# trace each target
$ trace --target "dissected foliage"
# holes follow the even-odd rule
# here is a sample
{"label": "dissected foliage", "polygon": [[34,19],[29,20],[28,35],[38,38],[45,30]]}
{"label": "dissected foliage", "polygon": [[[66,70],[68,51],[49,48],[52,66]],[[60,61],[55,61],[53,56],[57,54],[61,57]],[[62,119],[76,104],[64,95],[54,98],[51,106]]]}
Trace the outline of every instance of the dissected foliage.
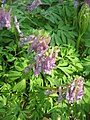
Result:
{"label": "dissected foliage", "polygon": [[90,118],[90,64],[90,15],[89,0],[81,2],[82,1],[68,0],[30,0],[1,0],[0,3],[0,37],[0,120],[41,120],[48,119],[55,120],[59,119],[62,120],[89,120]]}

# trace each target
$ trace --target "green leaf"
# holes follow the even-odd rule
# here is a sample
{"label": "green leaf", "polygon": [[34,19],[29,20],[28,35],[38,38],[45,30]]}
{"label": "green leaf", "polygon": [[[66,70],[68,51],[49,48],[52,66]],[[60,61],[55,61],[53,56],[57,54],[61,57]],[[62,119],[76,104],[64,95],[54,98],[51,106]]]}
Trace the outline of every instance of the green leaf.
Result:
{"label": "green leaf", "polygon": [[55,46],[55,33],[53,33],[51,37],[51,41],[50,44],[51,46]]}
{"label": "green leaf", "polygon": [[8,76],[9,79],[11,80],[15,80],[21,77],[22,73],[17,71],[9,71]]}
{"label": "green leaf", "polygon": [[81,63],[76,63],[76,66],[81,69],[83,69],[83,65],[82,67]]}
{"label": "green leaf", "polygon": [[2,70],[2,66],[0,64],[0,70]]}
{"label": "green leaf", "polygon": [[9,62],[11,62],[13,61],[17,58],[12,55],[13,54],[6,53],[5,52],[8,63]]}
{"label": "green leaf", "polygon": [[55,35],[55,41],[57,45],[60,45],[61,41],[60,37],[56,34]]}
{"label": "green leaf", "polygon": [[70,73],[71,75],[74,71],[73,72],[70,66],[66,67],[58,67],[61,71],[65,73],[69,78],[70,75]]}
{"label": "green leaf", "polygon": [[57,120],[58,117],[58,113],[55,111],[53,111],[52,114],[52,120]]}
{"label": "green leaf", "polygon": [[66,43],[66,38],[63,31],[61,31],[61,36],[63,43]]}
{"label": "green leaf", "polygon": [[13,89],[13,91],[21,92],[25,90],[26,86],[26,80],[24,79],[22,80],[15,85]]}
{"label": "green leaf", "polygon": [[45,28],[51,32],[52,32],[52,27],[48,24],[44,26],[46,27]]}

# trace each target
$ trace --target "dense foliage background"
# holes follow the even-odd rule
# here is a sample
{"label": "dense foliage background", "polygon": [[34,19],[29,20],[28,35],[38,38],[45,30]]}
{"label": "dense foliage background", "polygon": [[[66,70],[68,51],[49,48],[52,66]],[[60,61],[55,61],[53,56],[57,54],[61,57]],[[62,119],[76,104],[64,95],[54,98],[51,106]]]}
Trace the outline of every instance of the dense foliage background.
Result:
{"label": "dense foliage background", "polygon": [[[9,27],[5,26],[0,30],[0,120],[60,120],[89,120],[90,118],[90,75],[90,13],[89,2],[82,1],[68,0],[41,0],[41,3],[39,5],[38,2],[40,0],[36,0],[36,6],[32,4],[34,0],[5,0],[7,1],[0,0],[0,6],[3,4],[5,9],[7,12],[12,9],[10,13],[11,19],[11,29],[6,29]],[[49,55],[54,47],[53,61],[57,50],[58,55],[55,59],[55,67],[51,70],[51,74],[46,74],[46,72],[39,72],[37,76],[36,75],[31,67],[36,61],[35,56],[38,54],[35,51],[36,47],[32,52],[30,50],[32,43],[27,42],[28,36],[32,35],[39,36],[42,38],[45,37],[46,41],[50,37],[51,39],[45,56],[49,56]],[[84,87],[84,95],[81,100],[76,101],[76,99],[72,102],[66,99],[66,90],[71,83],[76,79],[78,79],[81,77],[83,79]],[[19,23],[20,29],[24,35],[22,37],[17,29],[14,18],[15,15]],[[3,20],[1,18],[3,13],[0,12],[0,26]],[[23,43],[23,38],[27,38]],[[2,8],[0,7],[0,10],[1,12]]]}

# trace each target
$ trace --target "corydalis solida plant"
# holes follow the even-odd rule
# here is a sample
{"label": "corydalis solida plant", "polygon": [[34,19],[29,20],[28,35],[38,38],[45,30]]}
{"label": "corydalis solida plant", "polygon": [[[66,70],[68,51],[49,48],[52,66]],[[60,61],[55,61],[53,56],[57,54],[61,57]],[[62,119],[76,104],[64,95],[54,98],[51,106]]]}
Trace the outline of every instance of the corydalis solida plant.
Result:
{"label": "corydalis solida plant", "polygon": [[34,73],[35,77],[39,77],[37,76],[42,72],[44,72],[46,74],[51,74],[51,72],[53,69],[55,65],[55,63],[58,53],[58,51],[54,51],[54,49],[53,47],[50,53],[51,54],[46,55],[46,53],[49,48],[48,44],[50,43],[50,37],[46,38],[48,37],[41,37],[39,36],[35,37],[35,35],[31,35],[27,38],[25,37],[19,28],[19,22],[17,20],[16,15],[14,18],[15,22],[15,26],[19,34],[20,38],[20,42],[21,42],[20,46],[27,45],[27,44],[31,44],[29,51],[30,53],[33,49],[36,54],[36,56],[34,58],[35,62],[36,60],[35,64],[30,65],[25,68],[24,72],[28,72],[29,69],[32,68]]}
{"label": "corydalis solida plant", "polygon": [[4,29],[3,28],[3,27],[7,27],[8,30],[10,30],[11,26],[11,16],[10,18],[11,8],[8,13],[7,11],[6,13],[6,11],[3,5],[1,5],[2,9],[0,12],[0,30]]}
{"label": "corydalis solida plant", "polygon": [[66,99],[70,102],[68,103],[73,103],[75,99],[78,103],[78,100],[82,99],[82,98],[84,94],[83,83],[84,85],[83,80],[83,79],[84,78],[80,77],[77,79],[75,78],[73,82],[72,81],[71,85],[68,86],[66,90]]}
{"label": "corydalis solida plant", "polygon": [[77,102],[82,99],[82,98],[84,94],[84,88],[83,84],[84,86],[83,80],[85,80],[81,77],[77,78],[79,79],[75,78],[74,80],[70,85],[65,88],[63,88],[60,86],[59,85],[59,89],[53,90],[47,90],[43,93],[46,95],[48,95],[56,93],[56,94],[59,93],[58,96],[58,103],[61,103],[62,99],[63,97],[64,99],[63,95],[67,96],[66,97],[66,100],[70,101],[68,102],[70,103],[74,103],[76,99],[76,103]]}

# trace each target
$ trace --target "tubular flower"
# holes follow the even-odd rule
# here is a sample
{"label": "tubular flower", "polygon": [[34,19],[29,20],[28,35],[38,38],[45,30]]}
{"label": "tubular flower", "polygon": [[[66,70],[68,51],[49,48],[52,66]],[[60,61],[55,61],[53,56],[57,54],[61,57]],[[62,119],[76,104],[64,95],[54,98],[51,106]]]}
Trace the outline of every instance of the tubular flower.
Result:
{"label": "tubular flower", "polygon": [[79,4],[78,0],[75,0],[74,5],[74,7],[77,7]]}
{"label": "tubular flower", "polygon": [[35,77],[39,77],[37,76],[42,72],[44,72],[44,74],[51,74],[51,72],[53,69],[55,65],[55,63],[57,56],[58,51],[54,52],[54,51],[53,47],[52,50],[50,54],[48,55],[45,54],[46,51],[43,52],[43,54],[37,54],[34,58],[36,62],[35,63],[33,71],[35,76]]}
{"label": "tubular flower", "polygon": [[[14,17],[15,23],[14,21],[15,25],[15,26],[19,34],[20,38],[20,44],[21,42],[20,46],[25,46],[23,45],[31,44],[30,49],[29,47],[29,51],[30,53],[33,49],[34,51],[37,55],[34,57],[35,61],[35,63],[33,65],[29,66],[27,66],[24,70],[25,73],[29,71],[29,69],[31,69],[32,67],[35,77],[39,77],[37,76],[42,72],[44,72],[46,74],[51,74],[51,72],[53,69],[54,68],[56,59],[59,51],[57,51],[55,52],[53,47],[50,53],[47,52],[49,43],[50,43],[50,37],[47,38],[45,37],[40,38],[40,36],[35,37],[35,35],[30,35],[30,36],[26,38],[23,34],[19,27],[19,22],[17,20],[16,16]],[[46,55],[46,51],[48,54],[49,55]]]}
{"label": "tubular flower", "polygon": [[4,29],[3,28],[3,27],[7,27],[8,30],[10,30],[11,26],[11,17],[10,16],[11,10],[10,8],[9,12],[6,13],[4,6],[2,4],[1,8],[2,6],[2,10],[0,12],[0,30]]}
{"label": "tubular flower", "polygon": [[84,78],[80,77],[77,79],[73,79],[75,80],[71,83],[72,84],[68,86],[66,90],[66,99],[70,102],[68,103],[73,103],[76,98],[77,103],[78,101],[78,100],[82,99],[83,95],[84,95],[83,84],[83,79]]}
{"label": "tubular flower", "polygon": [[90,0],[81,0],[84,2],[82,3],[87,3],[89,6],[90,8]]}
{"label": "tubular flower", "polygon": [[90,0],[87,0],[87,2],[90,8]]}
{"label": "tubular flower", "polygon": [[56,54],[58,53],[54,53],[54,48],[52,48],[52,50],[50,54],[51,55],[46,56],[44,63],[44,73],[47,74],[51,74],[51,69],[52,71],[55,65],[56,57],[57,57]]}
{"label": "tubular flower", "polygon": [[19,25],[19,21],[18,23],[17,18],[18,17],[14,16],[14,23],[20,37],[20,46],[25,46],[23,45],[31,44],[33,42],[31,40],[35,38],[35,34],[34,36],[33,34],[28,37],[25,37],[21,30],[20,31]]}
{"label": "tubular flower", "polygon": [[41,0],[34,0],[30,6],[27,6],[27,10],[33,10],[37,8],[40,4],[42,4]]}
{"label": "tubular flower", "polygon": [[48,48],[48,44],[50,43],[50,36],[48,39],[45,37],[40,38],[40,36],[35,37],[35,35],[33,34],[28,37],[25,37],[21,30],[20,31],[19,25],[19,21],[18,23],[17,18],[18,17],[14,16],[14,23],[20,37],[20,44],[21,42],[20,46],[25,46],[23,45],[31,44],[29,51],[32,51],[33,50],[37,53],[41,53]]}
{"label": "tubular flower", "polygon": [[[34,73],[35,77],[39,77],[37,76],[42,72],[44,72],[44,74],[51,74],[51,72],[53,69],[55,65],[56,59],[59,51],[58,50],[56,51],[55,52],[53,47],[50,53],[48,53],[47,51],[48,47],[47,49],[49,41],[45,43],[45,44],[41,42],[39,43],[35,42],[39,40],[38,39],[37,36],[34,41],[34,42],[31,43],[30,51],[33,50],[37,53],[34,58],[35,62],[32,67],[32,64],[30,68],[29,66],[27,67],[26,67],[24,71],[27,72],[28,72],[28,70],[32,68]],[[45,53],[47,52],[48,54]]]}
{"label": "tubular flower", "polygon": [[47,41],[46,38],[47,37],[42,37],[44,38],[40,39],[40,36],[36,37],[35,38],[32,44],[31,43],[30,51],[34,50],[36,53],[41,53],[48,48],[48,44],[50,43],[50,39],[49,37]]}

